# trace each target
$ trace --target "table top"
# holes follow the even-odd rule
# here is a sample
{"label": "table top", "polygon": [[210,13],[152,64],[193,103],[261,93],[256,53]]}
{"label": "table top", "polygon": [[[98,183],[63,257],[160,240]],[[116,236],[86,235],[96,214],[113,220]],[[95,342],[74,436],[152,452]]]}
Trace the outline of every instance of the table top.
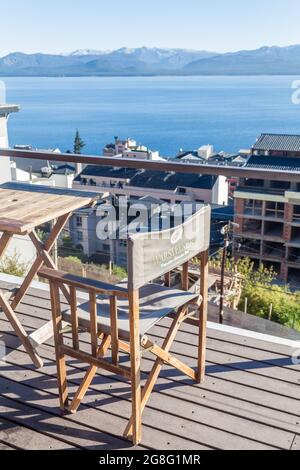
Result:
{"label": "table top", "polygon": [[93,204],[100,198],[99,193],[95,193],[66,189],[55,188],[32,184],[16,183],[6,183],[0,186],[0,231],[10,232],[16,234],[25,234],[40,225],[58,218],[68,213]]}

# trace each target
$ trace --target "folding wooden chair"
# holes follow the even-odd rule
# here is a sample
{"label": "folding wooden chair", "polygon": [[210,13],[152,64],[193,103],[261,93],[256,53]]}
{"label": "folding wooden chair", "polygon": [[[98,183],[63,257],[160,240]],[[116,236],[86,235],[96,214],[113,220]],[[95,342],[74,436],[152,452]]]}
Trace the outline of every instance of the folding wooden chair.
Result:
{"label": "folding wooden chair", "polygon": [[[48,268],[42,269],[38,275],[49,280],[50,284],[60,403],[61,409],[76,412],[99,367],[131,380],[132,406],[132,416],[126,428],[124,435],[136,444],[141,441],[141,420],[142,414],[162,368],[165,363],[176,368],[198,383],[204,380],[205,368],[207,301],[208,254],[210,231],[210,207],[204,206],[183,224],[172,229],[160,232],[135,235],[128,240],[128,280],[116,286],[75,276]],[[199,334],[198,361],[195,370],[171,355],[170,350],[176,335],[183,321],[187,320],[191,314],[188,308],[192,305],[199,310],[198,330]],[[87,363],[89,367],[81,384],[69,406],[65,355]],[[161,347],[148,337],[149,330],[165,316],[172,316],[173,322]],[[200,293],[189,291],[188,272],[188,262],[196,257],[200,260]],[[142,350],[150,351],[156,358],[154,365],[142,390],[140,382],[140,363]],[[169,288],[170,272],[182,265],[182,289]],[[80,350],[79,333],[80,327],[89,332],[91,340],[91,353]],[[62,284],[69,287],[71,300],[70,308],[62,311],[59,289]],[[72,333],[72,346],[66,345],[64,339],[65,329],[61,328],[63,321],[70,324]],[[89,292],[88,300],[77,305],[76,289]],[[130,368],[119,363],[119,351],[127,353],[130,357]],[[152,281],[165,275],[166,286]],[[112,348],[108,358],[104,357]]]}

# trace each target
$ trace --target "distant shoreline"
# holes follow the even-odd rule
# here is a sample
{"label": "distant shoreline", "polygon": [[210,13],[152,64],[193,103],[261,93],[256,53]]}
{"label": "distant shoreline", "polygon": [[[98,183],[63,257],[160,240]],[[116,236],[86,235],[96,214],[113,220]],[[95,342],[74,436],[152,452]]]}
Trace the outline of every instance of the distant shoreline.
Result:
{"label": "distant shoreline", "polygon": [[204,78],[213,77],[277,77],[300,77],[300,69],[299,72],[291,73],[259,73],[243,74],[239,73],[233,74],[226,73],[214,74],[169,74],[136,74],[138,75],[130,74],[102,74],[93,74],[89,75],[83,74],[62,75],[58,74],[36,74],[28,75],[20,74],[0,75],[0,79],[5,78],[165,78],[177,78],[175,77],[187,78],[206,77]]}

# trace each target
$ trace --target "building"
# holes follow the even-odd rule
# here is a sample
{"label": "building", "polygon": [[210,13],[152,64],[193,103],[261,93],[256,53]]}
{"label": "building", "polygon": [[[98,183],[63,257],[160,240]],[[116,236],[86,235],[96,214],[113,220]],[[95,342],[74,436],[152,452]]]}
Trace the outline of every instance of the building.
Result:
{"label": "building", "polygon": [[[222,211],[228,203],[228,185],[224,176],[215,177],[207,175],[144,170],[126,168],[93,166],[89,165],[74,179],[73,188],[83,190],[88,190],[99,192],[99,196],[102,200],[111,197],[126,196],[129,201],[155,202],[157,204],[169,203],[171,207],[177,204],[192,203],[210,203],[214,209],[212,213],[216,221],[212,231],[212,242],[215,246],[220,244],[220,232],[221,227],[220,220],[227,220],[231,212],[226,211],[225,216]],[[96,228],[98,221],[95,210],[87,210],[76,213],[70,220],[70,233],[74,245],[82,248],[87,256],[92,257],[95,253],[103,256],[103,262],[110,259],[117,265],[126,266],[127,246],[125,240],[107,241],[96,241]]]}
{"label": "building", "polygon": [[77,189],[83,189],[102,192],[108,191],[112,194],[117,195],[124,195],[130,198],[134,197],[139,198],[147,195],[171,204],[182,202],[190,201],[214,204],[223,206],[228,204],[228,185],[225,177],[220,176],[216,177],[207,175],[144,170],[126,168],[110,167],[104,167],[89,165],[74,180],[73,187]]}
{"label": "building", "polygon": [[[7,256],[12,256],[16,253],[20,258],[22,262],[29,263],[34,259],[35,255],[35,249],[29,239],[29,237],[14,237],[10,244],[6,253]],[[7,125],[10,114],[19,112],[20,108],[18,105],[0,104],[0,148],[9,148],[8,127]],[[11,164],[10,159],[6,157],[2,157],[0,160],[0,184],[5,183],[11,181]]]}
{"label": "building", "polygon": [[122,140],[120,139],[116,136],[114,139],[114,143],[107,144],[104,148],[103,151],[103,155],[109,157],[116,156],[120,156],[124,153],[122,152],[133,149],[137,147],[137,143],[135,140],[127,138],[128,139]]}
{"label": "building", "polygon": [[73,182],[76,175],[76,170],[75,165],[66,164],[56,165],[50,165],[49,162],[44,162],[47,164],[38,170],[35,166],[35,170],[31,167],[26,170],[19,168],[16,161],[11,161],[11,172],[13,181],[22,182],[27,182],[33,184],[44,185],[53,187],[66,188],[71,189],[73,186]]}
{"label": "building", "polygon": [[[235,222],[240,226],[235,230],[234,253],[236,257],[249,257],[257,263],[263,263],[268,267],[273,266],[282,280],[299,283],[300,279],[300,184],[279,181],[271,181],[242,178],[235,193]],[[290,135],[262,134],[253,147],[245,168],[262,168],[266,171],[275,170],[300,171],[300,135]]]}
{"label": "building", "polygon": [[[6,148],[9,146],[8,135],[8,131],[7,124],[10,114],[13,113],[19,112],[20,109],[18,105],[14,105],[2,104],[0,102],[0,148]],[[11,179],[10,168],[10,158],[1,158],[0,184],[8,181]]]}
{"label": "building", "polygon": [[[107,264],[111,262],[115,265],[127,267],[127,231],[124,238],[118,236],[115,238],[102,240],[97,234],[97,227],[99,223],[103,218],[102,214],[105,210],[108,211],[112,208],[116,211],[117,219],[119,221],[119,198],[113,196],[108,193],[99,194],[99,202],[96,207],[82,209],[75,211],[69,222],[70,236],[75,249],[82,250],[91,260],[100,264]],[[146,231],[149,228],[153,214],[157,211],[157,207],[162,205],[163,201],[157,200],[152,197],[144,197],[137,199],[128,199],[127,205],[128,209],[135,203],[141,203],[148,208],[148,217],[146,225],[143,227]],[[129,224],[136,218],[128,216],[127,223]],[[98,211],[102,208],[101,212]]]}
{"label": "building", "polygon": [[113,157],[134,158],[146,160],[165,160],[160,156],[158,151],[151,151],[147,146],[138,145],[136,141],[132,139],[121,140],[117,137],[115,137],[115,142],[110,144],[106,145],[103,150],[103,155],[107,157]]}

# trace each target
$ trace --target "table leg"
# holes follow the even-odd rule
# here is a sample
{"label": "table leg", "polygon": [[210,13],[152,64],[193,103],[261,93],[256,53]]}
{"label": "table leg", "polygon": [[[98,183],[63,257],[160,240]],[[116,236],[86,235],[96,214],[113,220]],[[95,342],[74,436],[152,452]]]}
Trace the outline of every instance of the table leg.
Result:
{"label": "table leg", "polygon": [[11,241],[12,236],[13,235],[7,232],[4,232],[1,237],[0,242],[0,259],[7,248],[10,241]]}
{"label": "table leg", "polygon": [[33,362],[36,367],[39,368],[43,366],[43,361],[35,351],[30,343],[29,338],[26,332],[9,303],[0,292],[0,305],[4,313],[9,321],[15,332],[21,341],[26,351],[29,355]]}
{"label": "table leg", "polygon": [[[24,280],[20,288],[15,296],[11,305],[12,309],[15,310],[21,302],[28,290],[33,279],[44,264],[45,264],[49,267],[56,268],[54,263],[49,254],[55,243],[58,237],[62,231],[71,215],[71,212],[65,215],[60,217],[55,225],[48,238],[45,244],[42,243],[34,231],[30,235],[31,239],[36,247],[38,252],[38,255],[36,259]],[[64,294],[69,300],[69,293],[66,288]]]}
{"label": "table leg", "polygon": [[[0,306],[8,319],[15,332],[21,341],[26,351],[37,368],[43,367],[43,361],[36,352],[30,340],[30,336],[26,332],[18,318],[15,311],[23,299],[27,292],[33,279],[44,263],[46,266],[56,268],[55,264],[49,254],[57,239],[71,215],[71,213],[68,213],[58,219],[45,244],[41,242],[35,231],[31,232],[29,235],[37,250],[37,257],[28,273],[27,274],[21,286],[10,304],[3,294],[0,291]],[[4,232],[0,240],[0,259],[14,234]],[[64,294],[68,300],[69,297],[69,291],[65,288]]]}

